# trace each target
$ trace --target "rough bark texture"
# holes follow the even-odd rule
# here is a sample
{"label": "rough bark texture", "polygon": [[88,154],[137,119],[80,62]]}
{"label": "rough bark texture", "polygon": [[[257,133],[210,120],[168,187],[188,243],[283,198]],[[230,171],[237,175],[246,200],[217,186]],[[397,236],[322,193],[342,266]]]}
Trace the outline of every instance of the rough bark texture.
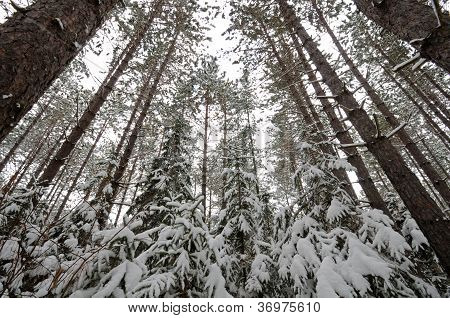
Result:
{"label": "rough bark texture", "polygon": [[116,69],[111,69],[108,75],[91,100],[83,114],[75,126],[41,176],[38,183],[44,186],[48,186],[56,175],[68,156],[75,147],[78,142],[90,125],[110,94],[113,90],[115,85],[127,68],[129,63],[133,57],[146,33],[161,9],[162,1],[160,1],[159,6],[153,10],[144,25],[138,29],[134,36],[131,40],[132,44],[128,46],[128,50],[119,64]]}
{"label": "rough bark texture", "polygon": [[450,221],[433,200],[396,149],[385,136],[377,136],[377,129],[366,112],[360,106],[352,94],[345,86],[334,69],[330,65],[313,40],[299,22],[292,7],[288,5],[287,0],[277,0],[286,23],[297,35],[326,83],[334,94],[338,103],[344,106],[348,117],[366,144],[367,148],[374,156],[409,210],[433,248],[446,272],[450,274]]}
{"label": "rough bark texture", "polygon": [[64,69],[99,28],[107,15],[121,0],[79,0],[75,1],[59,0],[39,0],[21,12],[17,12],[0,27],[0,142],[8,134]]}
{"label": "rough bark texture", "polygon": [[[370,19],[385,29],[388,30],[404,41],[410,42],[419,51],[422,57],[429,59],[450,73],[450,17],[441,13],[441,20],[442,26],[438,28],[438,21],[431,7],[420,3],[416,1],[406,0],[384,0],[379,4],[375,4],[374,0],[353,0],[357,7]],[[413,41],[417,39],[424,39],[423,41]]]}
{"label": "rough bark texture", "polygon": [[[401,123],[391,111],[387,105],[359,70],[342,45],[328,24],[322,12],[318,6],[316,0],[311,0],[312,4],[318,16],[320,22],[330,36],[333,42],[346,63],[353,74],[362,86],[372,100],[375,106],[383,115],[385,119],[392,129],[399,127]],[[442,178],[409,135],[405,129],[402,129],[398,131],[397,135],[417,163],[424,172],[431,182],[433,186],[443,198],[447,205],[450,205],[450,190],[444,178]]]}

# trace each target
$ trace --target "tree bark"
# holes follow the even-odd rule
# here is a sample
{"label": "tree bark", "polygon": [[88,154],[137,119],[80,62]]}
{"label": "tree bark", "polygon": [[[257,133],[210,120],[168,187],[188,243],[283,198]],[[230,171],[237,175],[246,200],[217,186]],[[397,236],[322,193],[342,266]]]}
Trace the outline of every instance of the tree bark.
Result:
{"label": "tree bark", "polygon": [[0,142],[1,142],[53,82],[63,71],[102,24],[108,14],[121,0],[79,0],[75,1],[59,0],[39,0],[25,9],[17,12],[0,27]]}
{"label": "tree bark", "polygon": [[420,3],[416,1],[406,0],[384,0],[379,4],[375,4],[374,0],[353,0],[359,10],[365,14],[370,19],[385,29],[391,32],[399,38],[409,43],[416,48],[422,57],[431,60],[450,73],[450,17],[444,14],[440,14],[441,26],[438,28],[438,20],[431,7]]}
{"label": "tree bark", "polygon": [[364,141],[368,150],[373,154],[416,221],[436,253],[445,271],[450,274],[450,221],[433,200],[415,175],[408,167],[405,161],[386,136],[378,136],[376,127],[366,112],[360,106],[352,94],[345,86],[327,60],[318,48],[316,44],[299,22],[292,7],[284,0],[277,0],[286,24],[299,38],[317,68],[334,95],[337,102],[342,105],[349,119]]}
{"label": "tree bark", "polygon": [[[222,163],[223,167],[222,166],[223,170],[227,168],[228,168],[228,158],[227,160],[228,152],[228,113],[227,104],[225,98],[222,97],[224,96],[220,96],[219,101],[224,118],[223,133],[223,147],[222,151],[223,157]],[[225,174],[222,174],[222,187],[221,196],[222,194],[221,201],[221,209],[225,209],[226,205],[225,198],[225,189],[227,178]]]}
{"label": "tree bark", "polygon": [[91,100],[87,108],[69,135],[47,167],[39,179],[38,183],[43,186],[48,186],[52,181],[65,161],[65,158],[69,155],[88,128],[112,91],[116,83],[123,74],[138,48],[145,35],[155,19],[159,14],[162,5],[162,1],[158,1],[159,6],[157,7],[151,12],[142,28],[139,27],[132,40],[132,44],[129,48],[123,59],[115,70],[111,69],[111,70],[107,77]]}
{"label": "tree bark", "polygon": [[[348,67],[372,100],[374,105],[383,115],[385,119],[392,129],[399,127],[401,123],[391,111],[381,97],[370,84],[359,70],[342,45],[328,24],[322,12],[317,4],[317,0],[311,0],[312,5],[315,10],[322,25],[326,30]],[[447,205],[450,205],[450,189],[446,183],[445,178],[442,178],[409,135],[405,129],[402,129],[398,131],[397,135],[416,162],[424,172],[435,188],[443,198]]]}
{"label": "tree bark", "polygon": [[255,177],[256,182],[255,183],[256,193],[259,197],[260,193],[258,174],[258,169],[254,145],[252,128],[250,116],[250,112],[248,108],[246,108],[247,119],[247,123],[249,134],[250,152],[251,158],[252,156],[253,173]]}

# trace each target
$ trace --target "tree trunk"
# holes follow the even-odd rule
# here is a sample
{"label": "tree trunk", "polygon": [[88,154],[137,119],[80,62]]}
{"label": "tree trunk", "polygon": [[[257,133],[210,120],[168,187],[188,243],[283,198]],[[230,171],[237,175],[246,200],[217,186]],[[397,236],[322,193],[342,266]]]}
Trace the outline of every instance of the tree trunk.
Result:
{"label": "tree trunk", "polygon": [[[227,168],[228,168],[228,158],[227,160],[228,152],[228,113],[226,101],[222,95],[219,99],[219,101],[224,118],[223,133],[223,147],[222,151],[223,157],[222,163],[223,167],[222,166],[223,170]],[[221,209],[225,209],[226,205],[225,198],[225,189],[227,178],[225,174],[222,174],[222,187],[221,196],[222,194],[221,201]]]}
{"label": "tree trunk", "polygon": [[130,171],[129,174],[127,182],[128,184],[124,189],[121,201],[122,204],[119,207],[119,209],[116,216],[114,224],[115,228],[117,226],[121,213],[123,207],[123,203],[124,203],[129,189],[129,185],[131,181],[137,166],[138,158],[138,156],[137,155],[133,163]]}
{"label": "tree trunk", "polygon": [[400,82],[382,65],[380,65],[384,72],[397,86],[403,93],[412,103],[424,118],[427,123],[446,147],[450,151],[450,138],[440,127],[433,119],[423,108],[414,98]]}
{"label": "tree trunk", "polygon": [[[350,148],[341,150],[346,153],[348,162],[357,169],[356,173],[358,180],[372,207],[384,211],[384,213],[392,218],[391,214],[379,192],[361,156],[356,148]],[[332,128],[337,138],[341,144],[353,144],[354,140],[346,127],[341,123],[336,114],[333,105],[326,99],[320,99],[322,105]],[[309,80],[313,87],[317,96],[325,96],[327,95],[317,79],[317,78],[311,66],[308,62],[301,46],[297,38],[293,34],[291,36],[299,56],[301,63],[304,67]]]}
{"label": "tree trunk", "polygon": [[284,0],[277,0],[286,23],[289,27],[299,38],[317,68],[321,74],[324,81],[330,88],[337,102],[344,106],[347,116],[364,141],[367,148],[373,154],[407,207],[432,246],[435,250],[445,271],[450,274],[450,222],[430,196],[419,180],[409,168],[404,160],[386,136],[378,136],[376,127],[366,112],[360,106],[352,94],[345,86],[319,49],[316,44],[299,22],[292,7]]}
{"label": "tree trunk", "polygon": [[16,171],[10,178],[8,182],[2,189],[2,193],[4,197],[12,191],[17,185],[20,182],[24,175],[32,164],[34,160],[42,148],[45,143],[42,139],[38,144],[36,149],[31,150],[27,155],[25,159]]}
{"label": "tree trunk", "polygon": [[106,120],[98,134],[94,142],[91,146],[84,160],[81,165],[70,186],[61,204],[60,205],[58,210],[53,219],[55,221],[59,220],[60,217],[72,193],[75,189],[78,184],[78,182],[86,166],[94,152],[97,145],[102,136],[106,129],[107,128],[108,120]]}
{"label": "tree trunk", "polygon": [[427,179],[423,174],[418,163],[416,161],[407,150],[405,152],[410,161],[417,171],[417,172],[421,177],[423,181],[426,185],[431,193],[432,193],[434,197],[436,202],[440,204],[441,207],[445,209],[445,204],[440,200],[439,196],[435,191],[433,188],[433,187]]}
{"label": "tree trunk", "polygon": [[62,72],[102,24],[108,14],[121,0],[104,0],[100,1],[86,0],[69,1],[65,0],[37,0],[34,4],[21,11],[17,12],[0,27],[0,143],[17,124],[31,108],[34,103],[42,96],[45,91]]}
{"label": "tree trunk", "polygon": [[67,125],[66,125],[62,132],[54,143],[54,144],[48,152],[47,156],[43,159],[42,160],[38,167],[34,172],[29,181],[26,188],[30,188],[35,181],[37,180],[39,176],[47,165],[50,159],[53,155],[60,143],[63,139],[65,137],[65,133],[70,126],[70,124],[69,124]]}
{"label": "tree trunk", "polygon": [[[278,63],[282,71],[284,81],[288,87],[289,91],[298,110],[304,119],[306,124],[318,134],[312,137],[319,145],[323,153],[333,155],[337,155],[331,145],[324,143],[320,143],[326,138],[323,134],[323,129],[320,129],[314,121],[303,103],[303,97],[307,103],[312,103],[308,95],[304,96],[300,93],[295,85],[294,86],[295,81],[292,77],[291,72],[282,58],[275,45],[275,43],[269,34],[265,26],[263,21],[259,20],[261,26],[264,34]],[[350,196],[356,200],[357,196],[352,186],[346,171],[339,169],[332,172],[343,184],[344,188]]]}
{"label": "tree trunk", "polygon": [[[132,125],[135,120],[138,111],[142,103],[144,98],[148,93],[149,88],[151,79],[154,73],[155,65],[153,67],[147,76],[143,85],[140,90],[138,97],[135,102],[132,112],[125,127],[123,131],[120,139],[114,151],[113,156],[113,160],[118,159],[130,131]],[[98,200],[102,196],[104,188],[111,182],[111,174],[114,168],[114,164],[110,163],[107,168],[106,176],[100,183],[97,190],[95,198]]]}
{"label": "tree trunk", "polygon": [[131,41],[133,43],[116,69],[111,71],[94,96],[91,100],[87,108],[80,119],[78,120],[76,125],[72,130],[70,134],[62,145],[41,176],[38,182],[41,186],[46,186],[51,183],[54,178],[65,161],[65,159],[72,151],[80,139],[86,131],[92,122],[109,95],[112,91],[116,83],[123,74],[138,48],[141,42],[154,20],[158,15],[163,1],[159,1],[159,6],[153,10],[147,18],[148,19],[142,28],[138,29]]}
{"label": "tree trunk", "polygon": [[9,180],[7,184],[2,190],[4,197],[9,193],[16,188],[30,168],[36,158],[39,154],[45,144],[46,139],[52,134],[53,126],[47,128],[47,131],[43,139],[39,141],[35,149],[29,152],[27,156],[19,168],[13,176]]}
{"label": "tree trunk", "polygon": [[202,177],[201,192],[203,197],[202,204],[204,209],[205,217],[206,219],[207,203],[207,183],[208,161],[207,163],[208,157],[208,138],[209,116],[209,110],[211,102],[211,98],[208,90],[205,94],[205,107],[204,130],[203,144],[202,165]]}
{"label": "tree trunk", "polygon": [[[144,123],[153,100],[157,92],[158,86],[163,74],[175,51],[177,41],[180,31],[180,25],[178,25],[174,37],[171,42],[167,52],[163,61],[159,67],[151,87],[150,87],[148,96],[138,119],[137,120],[129,138],[128,143],[120,160],[119,165],[113,176],[111,184],[112,188],[112,193],[107,196],[108,208],[108,212],[110,211],[113,201],[118,193],[120,182],[125,172],[137,141],[138,135]],[[101,227],[106,225],[109,215],[97,215]]]}
{"label": "tree trunk", "polygon": [[253,173],[255,177],[256,183],[255,182],[256,193],[259,197],[260,191],[258,177],[258,170],[256,157],[254,144],[253,137],[252,128],[249,109],[247,107],[246,111],[247,117],[247,124],[249,132],[250,153],[250,154],[252,158],[253,169]]}
{"label": "tree trunk", "polygon": [[406,0],[384,0],[379,4],[375,4],[375,1],[369,0],[353,0],[357,7],[370,19],[385,29],[391,32],[399,38],[409,43],[417,49],[422,57],[431,60],[450,73],[450,18],[448,15],[440,14],[441,27],[438,27],[438,20],[431,7],[420,3],[416,1]]}
{"label": "tree trunk", "polygon": [[16,151],[31,131],[39,121],[48,107],[50,103],[49,101],[45,106],[43,106],[25,130],[16,140],[13,146],[8,152],[0,163],[0,174],[6,166],[11,158],[13,157]]}
{"label": "tree trunk", "polygon": [[425,71],[423,73],[425,78],[448,100],[450,100],[450,93],[449,93],[438,83],[437,83],[435,79]]}
{"label": "tree trunk", "polygon": [[[402,70],[398,70],[397,72],[401,77],[413,90],[424,102],[437,117],[450,129],[450,120],[445,117],[439,110],[433,101],[430,100],[420,87],[418,87],[414,81],[410,79],[408,75]],[[371,41],[375,49],[387,60],[391,67],[395,67],[395,62],[387,55],[379,44]]]}
{"label": "tree trunk", "polygon": [[[401,124],[372,86],[369,83],[359,70],[346,51],[328,24],[322,12],[317,5],[317,0],[310,0],[318,16],[320,22],[327,32],[349,68],[359,82],[372,100],[374,105],[383,115],[385,119],[392,129],[398,128]],[[446,183],[445,179],[441,177],[424,155],[412,138],[411,138],[404,128],[398,131],[397,135],[416,162],[425,173],[431,182],[433,186],[439,193],[447,204],[450,205],[450,190]]]}
{"label": "tree trunk", "polygon": [[421,138],[421,142],[424,147],[432,158],[436,165],[440,168],[442,172],[445,176],[447,180],[450,180],[450,175],[448,171],[443,167],[440,161],[424,140],[424,138]]}

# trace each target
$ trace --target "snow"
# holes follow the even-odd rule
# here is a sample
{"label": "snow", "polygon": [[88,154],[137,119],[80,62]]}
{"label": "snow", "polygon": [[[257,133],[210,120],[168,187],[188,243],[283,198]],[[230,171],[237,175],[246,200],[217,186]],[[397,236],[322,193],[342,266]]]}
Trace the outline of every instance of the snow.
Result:
{"label": "snow", "polygon": [[15,203],[14,202],[12,203],[5,208],[4,210],[6,214],[10,214],[15,212],[19,212],[20,211],[20,207]]}
{"label": "snow", "polygon": [[402,235],[395,231],[391,228],[387,227],[382,227],[384,228],[379,229],[373,241],[373,245],[380,251],[387,248],[391,256],[396,258],[397,260],[401,260],[404,256],[406,252],[411,250],[411,248]]}
{"label": "snow", "polygon": [[140,282],[135,288],[132,293],[132,297],[138,297],[143,298],[141,297],[157,298],[161,296],[166,292],[173,286],[175,285],[175,277],[172,273],[168,272],[168,273],[159,274],[155,274]]}
{"label": "snow", "polygon": [[425,246],[429,246],[428,240],[426,238],[420,229],[415,220],[410,217],[404,222],[402,229],[402,234],[405,236],[410,236],[412,240],[411,244],[413,249],[417,251]]}
{"label": "snow", "polygon": [[329,207],[328,207],[326,216],[328,221],[333,222],[337,221],[349,213],[348,208],[337,199],[333,197],[333,199]]}
{"label": "snow", "polygon": [[135,234],[127,227],[123,227],[125,228],[120,228],[116,229],[101,231],[94,234],[93,240],[96,241],[101,240],[101,244],[104,245],[113,241],[115,241],[120,240],[124,238],[126,239],[128,245],[130,245],[134,242],[135,236]]}
{"label": "snow", "polygon": [[114,268],[106,275],[100,280],[100,290],[91,297],[95,298],[104,298],[109,297],[120,284],[127,270],[127,261]]}
{"label": "snow", "polygon": [[78,244],[78,240],[75,238],[71,238],[73,239],[68,239],[64,241],[64,245],[69,248],[72,249],[76,248]]}
{"label": "snow", "polygon": [[216,264],[212,264],[208,270],[209,274],[206,278],[206,282],[205,287],[208,291],[208,297],[213,298],[230,298],[232,297],[228,292],[225,287],[225,280],[223,276],[219,266]]}
{"label": "snow", "polygon": [[62,30],[66,29],[64,27],[64,25],[61,19],[59,18],[55,18],[55,19],[57,22],[61,30]]}
{"label": "snow", "polygon": [[20,249],[19,240],[14,238],[13,239],[9,239],[4,242],[2,247],[0,251],[0,260],[11,260],[15,259],[18,255],[19,249]]}
{"label": "snow", "polygon": [[109,194],[109,195],[113,193],[113,189],[111,184],[107,184],[103,190],[104,195],[105,194]]}
{"label": "snow", "polygon": [[341,276],[335,270],[335,264],[331,257],[326,257],[323,261],[316,275],[317,279],[317,297],[322,298],[335,298],[340,297],[353,298],[354,296],[351,288]]}
{"label": "snow", "polygon": [[76,41],[72,43],[74,44],[74,45],[77,50],[79,50],[83,49],[83,46],[77,42]]}

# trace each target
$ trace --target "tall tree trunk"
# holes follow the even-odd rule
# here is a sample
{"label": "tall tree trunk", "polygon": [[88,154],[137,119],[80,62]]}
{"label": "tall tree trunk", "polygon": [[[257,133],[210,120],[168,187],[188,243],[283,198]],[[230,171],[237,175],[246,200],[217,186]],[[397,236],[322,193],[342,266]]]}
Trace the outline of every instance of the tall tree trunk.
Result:
{"label": "tall tree trunk", "polygon": [[11,192],[16,187],[30,167],[44,145],[46,141],[42,140],[38,143],[37,148],[30,150],[25,159],[16,171],[10,178],[8,182],[2,189],[3,196],[5,196]]}
{"label": "tall tree trunk", "polygon": [[14,144],[12,147],[8,152],[0,163],[0,174],[6,166],[11,158],[13,157],[16,151],[35,126],[39,121],[43,115],[50,104],[50,102],[48,102],[48,103],[44,105],[36,115],[29,125],[27,127],[23,133],[16,139]]}
{"label": "tall tree trunk", "polygon": [[[317,4],[317,0],[310,0],[318,16],[320,22],[326,30],[348,67],[372,100],[374,105],[383,115],[385,119],[392,129],[398,128],[401,124],[383,100],[359,70],[342,45],[328,24],[322,12]],[[445,179],[441,177],[421,151],[414,141],[409,135],[405,129],[400,129],[395,136],[398,136],[416,162],[425,173],[431,182],[433,186],[439,193],[447,204],[450,205],[450,189],[446,183]]]}
{"label": "tall tree trunk", "polygon": [[[2,188],[3,198],[9,193],[15,189],[24,177],[28,172],[31,166],[34,162],[36,158],[39,154],[45,144],[46,140],[52,133],[54,126],[48,127],[44,138],[39,141],[35,149],[31,150],[21,165],[16,171],[14,175],[10,179],[6,186]],[[3,200],[0,200],[0,204],[1,202]]]}
{"label": "tall tree trunk", "polygon": [[[397,72],[400,76],[412,89],[423,101],[434,114],[450,129],[450,120],[443,115],[439,110],[433,101],[430,100],[427,96],[417,84],[406,74],[404,70],[398,70]],[[371,40],[373,47],[389,62],[390,66],[395,67],[395,63],[387,53],[383,49],[379,44]]]}
{"label": "tall tree trunk", "polygon": [[417,49],[422,57],[429,59],[450,73],[450,18],[448,15],[440,14],[440,28],[437,17],[430,6],[422,4],[417,1],[405,0],[389,0],[377,1],[379,4],[372,0],[353,0],[357,7],[370,19],[385,29],[391,32],[401,39],[409,43]]}
{"label": "tall tree trunk", "polygon": [[75,189],[81,176],[82,176],[84,170],[86,166],[93,154],[96,148],[99,141],[103,135],[107,127],[108,120],[106,120],[99,132],[94,142],[91,146],[77,173],[74,178],[61,204],[60,205],[58,210],[53,219],[55,221],[59,220],[60,217],[72,193]]}
{"label": "tall tree trunk", "polygon": [[252,128],[250,116],[250,112],[248,108],[246,108],[247,120],[247,124],[249,132],[250,153],[251,157],[252,157],[253,171],[256,181],[255,185],[256,189],[256,193],[259,197],[260,191],[258,177],[258,170],[254,144]]}
{"label": "tall tree trunk", "polygon": [[395,78],[393,74],[382,65],[380,65],[384,72],[397,86],[403,93],[411,102],[424,118],[427,123],[446,147],[446,148],[450,150],[450,138],[440,127],[433,119],[423,108],[414,98],[402,84]]}
{"label": "tall tree trunk", "polygon": [[100,1],[86,0],[69,1],[65,0],[37,0],[35,3],[23,10],[17,12],[2,25],[0,25],[0,143],[17,124],[52,83],[62,72],[102,24],[108,14],[121,0],[104,0]]}
{"label": "tall tree trunk", "polygon": [[[228,168],[228,116],[228,112],[226,100],[225,100],[222,95],[219,99],[219,103],[221,107],[222,112],[224,116],[223,135],[223,147],[222,151],[223,157],[222,163],[223,167],[222,166],[223,170],[227,168]],[[225,198],[225,189],[227,178],[225,174],[222,174],[222,187],[221,196],[222,194],[221,201],[221,209],[225,209],[226,205]]]}
{"label": "tall tree trunk", "polygon": [[[144,83],[140,90],[139,94],[135,102],[134,106],[127,123],[123,131],[120,139],[114,151],[113,156],[113,160],[117,160],[119,156],[122,151],[123,147],[133,124],[136,118],[137,113],[145,97],[148,93],[150,83],[155,71],[155,64],[153,64],[152,68],[145,78]],[[110,163],[107,168],[106,172],[106,176],[100,183],[97,190],[96,195],[97,201],[102,196],[104,188],[110,183],[112,178],[111,174],[114,169],[114,164]]]}
{"label": "tall tree trunk", "polygon": [[137,166],[138,158],[140,157],[136,156],[136,158],[135,158],[128,176],[127,185],[123,191],[123,193],[121,201],[122,204],[120,205],[115,219],[114,226],[116,227],[120,218],[123,206],[124,203],[130,186],[129,185],[131,181]]}
{"label": "tall tree trunk", "polygon": [[417,171],[421,178],[428,188],[431,193],[432,193],[434,197],[436,202],[439,203],[442,208],[445,208],[445,204],[441,201],[439,196],[435,191],[427,178],[423,174],[418,163],[416,161],[407,150],[405,152],[407,156],[410,160],[412,164]]}
{"label": "tall tree trunk", "polygon": [[[350,164],[356,168],[356,174],[358,178],[358,182],[366,195],[372,207],[383,211],[392,218],[391,214],[379,192],[362,157],[356,148],[341,149],[347,155],[347,159]],[[319,99],[322,105],[337,139],[338,139],[341,144],[353,144],[354,140],[346,127],[340,121],[335,112],[333,105],[326,99]],[[308,62],[301,46],[297,38],[292,33],[291,37],[297,50],[300,61],[304,67],[309,80],[313,87],[317,96],[325,96],[327,95],[318,80],[311,66]]]}
{"label": "tall tree trunk", "polygon": [[[113,176],[111,183],[112,189],[112,193],[107,195],[108,208],[107,209],[108,214],[111,209],[113,200],[114,200],[118,193],[120,182],[125,172],[137,141],[139,133],[141,130],[148,113],[153,100],[156,94],[161,79],[175,51],[177,39],[180,33],[180,23],[176,29],[175,35],[171,42],[164,59],[160,65],[149,91],[146,101],[142,108],[142,110],[136,122],[129,138],[128,143],[121,157],[118,167]],[[106,225],[109,215],[97,215],[101,227]]]}
{"label": "tall tree trunk", "polygon": [[424,76],[427,80],[429,82],[448,100],[450,100],[450,93],[449,93],[437,82],[436,81],[428,72],[424,71],[423,74]]}
{"label": "tall tree trunk", "polygon": [[78,120],[76,125],[72,130],[70,134],[62,145],[41,176],[38,182],[41,186],[46,186],[51,183],[54,178],[65,161],[65,159],[72,151],[78,142],[90,125],[113,89],[115,85],[126,69],[130,61],[136,52],[142,40],[155,19],[159,14],[161,7],[163,1],[158,1],[158,6],[149,15],[143,27],[139,28],[131,41],[133,43],[116,69],[111,71],[94,96],[91,100],[87,108],[80,119]]}
{"label": "tall tree trunk", "polygon": [[450,175],[448,171],[443,167],[440,161],[436,156],[433,151],[427,144],[424,140],[424,138],[421,138],[421,142],[424,147],[435,163],[441,170],[442,172],[445,176],[447,180],[450,180]]}
{"label": "tall tree trunk", "polygon": [[431,90],[426,87],[426,85],[420,85],[416,81],[416,85],[422,90],[429,99],[430,101],[436,108],[447,121],[450,120],[450,101],[449,99],[445,105],[440,98]]}
{"label": "tall tree trunk", "polygon": [[208,138],[209,118],[209,114],[211,102],[211,97],[209,94],[209,90],[205,94],[205,106],[204,129],[203,145],[202,162],[202,175],[201,192],[203,197],[202,204],[204,209],[205,217],[207,212],[207,187],[208,157]]}
{"label": "tall tree trunk", "polygon": [[364,141],[367,148],[374,156],[382,168],[423,232],[434,249],[445,271],[450,274],[450,221],[433,200],[415,175],[408,167],[403,158],[391,143],[387,136],[378,136],[376,127],[366,112],[360,106],[352,94],[345,86],[327,60],[318,48],[316,44],[299,22],[292,7],[284,0],[277,0],[286,23],[289,27],[299,38],[324,80],[331,90],[337,102],[344,106],[347,116]]}
{"label": "tall tree trunk", "polygon": [[58,138],[54,143],[52,147],[48,151],[47,155],[43,160],[42,158],[41,162],[32,175],[27,185],[27,188],[30,188],[32,185],[38,178],[47,165],[51,157],[52,157],[60,143],[66,135],[65,134],[65,133],[70,126],[70,124],[69,124],[65,126]]}
{"label": "tall tree trunk", "polygon": [[[303,103],[303,97],[307,103],[312,103],[308,95],[304,96],[300,93],[295,85],[294,86],[295,81],[291,74],[291,72],[282,58],[275,45],[274,41],[268,32],[263,20],[258,21],[262,28],[264,34],[275,58],[282,71],[282,76],[286,85],[288,86],[288,89],[298,110],[304,119],[307,126],[317,132],[313,137],[316,143],[317,141],[323,153],[333,155],[337,155],[331,145],[326,143],[320,143],[326,140],[326,138],[323,134],[323,129],[320,129],[314,121]],[[333,172],[338,179],[343,183],[343,187],[352,198],[357,199],[357,196],[354,190],[347,174],[345,170],[340,169]]]}

